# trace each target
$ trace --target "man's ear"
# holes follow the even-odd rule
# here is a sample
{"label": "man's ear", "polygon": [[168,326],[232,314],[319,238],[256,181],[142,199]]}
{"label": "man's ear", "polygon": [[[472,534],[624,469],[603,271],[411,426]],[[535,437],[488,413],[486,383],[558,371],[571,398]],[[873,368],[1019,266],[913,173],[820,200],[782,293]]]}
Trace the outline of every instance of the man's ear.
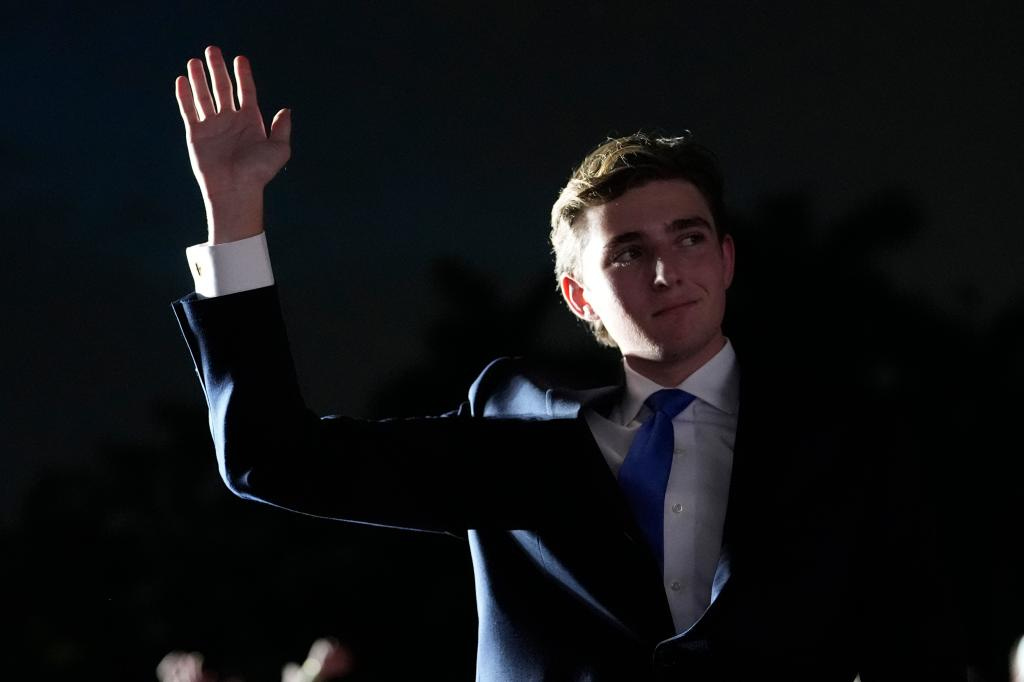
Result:
{"label": "man's ear", "polygon": [[569,275],[564,275],[561,280],[561,288],[563,296],[572,312],[579,318],[588,322],[597,321],[599,318],[587,300],[585,288],[579,280]]}
{"label": "man's ear", "polygon": [[725,289],[729,288],[733,279],[735,267],[735,245],[731,235],[727,235],[723,238],[721,246],[724,264],[724,279]]}

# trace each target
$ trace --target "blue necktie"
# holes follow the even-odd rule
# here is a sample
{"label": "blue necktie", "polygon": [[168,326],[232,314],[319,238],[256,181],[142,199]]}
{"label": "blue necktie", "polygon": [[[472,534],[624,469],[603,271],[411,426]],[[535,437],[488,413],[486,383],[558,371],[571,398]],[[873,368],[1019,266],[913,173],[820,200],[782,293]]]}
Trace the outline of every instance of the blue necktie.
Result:
{"label": "blue necktie", "polygon": [[674,451],[674,434],[672,420],[694,400],[695,396],[678,389],[663,389],[650,395],[644,404],[654,412],[637,431],[626,457],[619,471],[618,480],[637,521],[660,564],[664,561],[663,537],[664,529],[664,499]]}

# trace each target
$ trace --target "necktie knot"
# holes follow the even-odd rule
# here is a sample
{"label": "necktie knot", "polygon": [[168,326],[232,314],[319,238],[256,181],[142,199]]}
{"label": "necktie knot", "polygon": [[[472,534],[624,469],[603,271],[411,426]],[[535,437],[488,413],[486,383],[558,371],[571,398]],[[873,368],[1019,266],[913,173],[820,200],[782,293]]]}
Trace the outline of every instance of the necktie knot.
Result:
{"label": "necktie knot", "polygon": [[679,389],[662,389],[650,395],[645,402],[645,405],[655,413],[660,413],[668,417],[669,419],[673,419],[687,407],[696,397]]}

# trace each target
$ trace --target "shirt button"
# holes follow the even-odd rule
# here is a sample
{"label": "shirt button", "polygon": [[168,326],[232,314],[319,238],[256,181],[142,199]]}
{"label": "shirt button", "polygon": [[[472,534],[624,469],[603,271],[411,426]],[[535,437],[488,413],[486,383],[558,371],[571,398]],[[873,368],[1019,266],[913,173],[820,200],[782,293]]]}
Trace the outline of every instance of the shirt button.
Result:
{"label": "shirt button", "polygon": [[685,454],[685,449],[681,447],[676,447],[674,450],[674,454],[678,455],[682,455]]}
{"label": "shirt button", "polygon": [[672,511],[677,514],[681,513],[684,509],[683,505],[678,503],[677,503],[672,506]]}
{"label": "shirt button", "polygon": [[681,583],[678,581],[674,581],[670,584],[670,588],[674,591],[680,591],[682,587]]}

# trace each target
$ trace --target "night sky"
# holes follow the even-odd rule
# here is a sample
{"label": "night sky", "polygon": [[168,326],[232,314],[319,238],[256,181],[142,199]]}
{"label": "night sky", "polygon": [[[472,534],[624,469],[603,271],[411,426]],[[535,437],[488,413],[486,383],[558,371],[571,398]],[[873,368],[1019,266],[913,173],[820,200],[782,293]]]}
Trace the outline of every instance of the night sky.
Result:
{"label": "night sky", "polygon": [[[569,353],[588,344],[586,336],[557,302],[546,238],[549,207],[580,156],[606,137],[646,128],[677,134],[686,128],[719,154],[727,175],[727,199],[737,215],[750,218],[781,201],[799,205],[810,231],[798,234],[783,223],[761,237],[783,256],[794,239],[820,244],[841,224],[858,240],[883,242],[870,258],[889,291],[975,339],[1022,306],[1024,109],[1024,3],[533,2],[511,3],[165,3],[37,3],[5,15],[0,32],[2,115],[0,204],[7,229],[2,272],[6,292],[0,510],[5,531],[20,532],[30,491],[53,474],[96,470],[110,448],[159,452],[170,436],[159,415],[179,409],[204,422],[202,396],[168,303],[192,289],[183,249],[206,239],[202,202],[190,169],[172,81],[208,43],[251,59],[266,119],[283,106],[294,110],[293,158],[267,191],[267,236],[307,401],[318,411],[382,417],[384,387],[438,357],[438,326],[459,305],[474,305],[489,320],[534,300],[532,291],[551,290],[536,327],[543,347]],[[901,206],[915,221],[914,233],[888,242],[877,234],[893,221],[860,219],[864,205]],[[934,372],[958,375],[975,371],[977,350],[944,356]],[[448,410],[463,396],[447,384],[421,409]],[[769,290],[788,266],[784,257],[759,270]],[[475,370],[460,368],[451,386],[468,386]],[[757,257],[738,240],[738,269]],[[481,360],[516,347],[479,348]],[[776,300],[785,307],[792,292],[779,289]],[[217,489],[212,459],[205,471]]]}

